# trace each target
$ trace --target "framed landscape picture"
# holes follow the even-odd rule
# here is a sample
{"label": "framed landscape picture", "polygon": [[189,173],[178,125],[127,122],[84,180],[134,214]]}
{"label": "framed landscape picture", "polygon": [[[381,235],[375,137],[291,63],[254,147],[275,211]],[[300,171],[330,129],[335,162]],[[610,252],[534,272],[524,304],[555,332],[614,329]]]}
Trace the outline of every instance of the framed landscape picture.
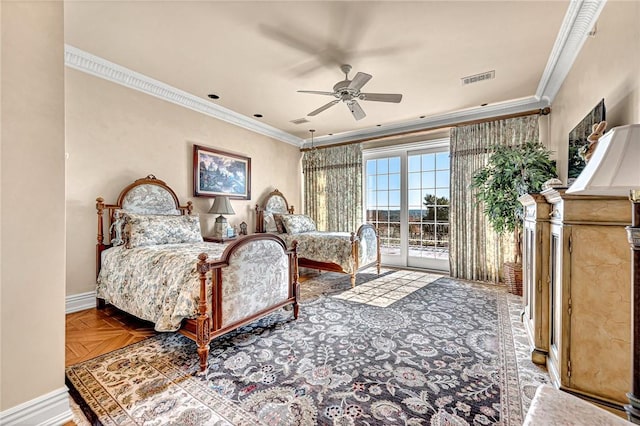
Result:
{"label": "framed landscape picture", "polygon": [[250,199],[250,187],[251,159],[248,157],[194,144],[193,149],[193,164],[194,196],[205,197],[214,197],[220,195],[225,195],[233,199]]}

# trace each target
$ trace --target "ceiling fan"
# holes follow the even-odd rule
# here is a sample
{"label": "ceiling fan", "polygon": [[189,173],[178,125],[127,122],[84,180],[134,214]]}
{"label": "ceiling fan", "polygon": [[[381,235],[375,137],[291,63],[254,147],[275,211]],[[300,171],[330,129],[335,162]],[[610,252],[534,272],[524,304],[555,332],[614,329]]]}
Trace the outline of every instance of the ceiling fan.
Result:
{"label": "ceiling fan", "polygon": [[314,116],[326,110],[341,101],[345,103],[357,121],[367,116],[364,111],[357,101],[358,100],[399,103],[402,99],[402,94],[368,93],[364,93],[359,90],[373,77],[369,74],[358,72],[352,80],[349,80],[348,75],[352,68],[351,65],[345,64],[340,66],[340,70],[345,74],[345,79],[336,83],[333,87],[333,92],[300,90],[297,92],[304,93],[315,94],[332,96],[337,98],[306,115],[310,116]]}

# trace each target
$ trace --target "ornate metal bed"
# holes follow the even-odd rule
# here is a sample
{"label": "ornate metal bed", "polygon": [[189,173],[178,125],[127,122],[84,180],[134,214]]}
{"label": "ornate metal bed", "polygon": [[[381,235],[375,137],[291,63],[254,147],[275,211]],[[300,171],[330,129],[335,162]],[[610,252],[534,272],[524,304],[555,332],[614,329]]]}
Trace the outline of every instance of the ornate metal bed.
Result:
{"label": "ornate metal bed", "polygon": [[[370,224],[362,224],[356,232],[325,232],[315,231],[315,223],[310,227],[314,230],[304,230],[292,233],[284,227],[280,227],[277,231],[272,228],[268,229],[272,217],[277,220],[279,214],[285,221],[302,215],[294,215],[294,207],[290,206],[282,193],[276,189],[268,194],[261,205],[256,205],[256,233],[272,232],[278,235],[290,245],[295,238],[297,245],[299,267],[350,274],[351,286],[355,286],[357,272],[365,268],[376,265],[378,274],[380,273],[380,249],[379,238],[376,228]],[[307,222],[312,220],[306,216]]]}
{"label": "ornate metal bed", "polygon": [[[206,369],[210,342],[215,338],[287,305],[293,305],[293,317],[297,319],[299,290],[296,244],[289,250],[283,240],[274,235],[264,234],[244,237],[228,245],[203,242],[198,217],[193,215],[191,201],[182,206],[173,190],[152,174],[123,188],[115,204],[105,204],[103,198],[97,198],[98,225],[96,255],[97,285],[97,305],[99,309],[109,303],[126,312],[154,323],[157,331],[178,331],[196,342],[201,372]],[[105,243],[104,221],[107,223],[109,243]]]}

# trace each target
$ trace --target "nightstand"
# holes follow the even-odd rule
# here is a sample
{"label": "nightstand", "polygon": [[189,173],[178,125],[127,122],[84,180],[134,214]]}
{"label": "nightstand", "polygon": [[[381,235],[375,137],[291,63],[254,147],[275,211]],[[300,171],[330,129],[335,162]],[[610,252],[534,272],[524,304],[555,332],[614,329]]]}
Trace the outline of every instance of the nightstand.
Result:
{"label": "nightstand", "polygon": [[237,238],[237,236],[220,238],[211,236],[204,236],[203,239],[205,242],[224,243],[235,241]]}

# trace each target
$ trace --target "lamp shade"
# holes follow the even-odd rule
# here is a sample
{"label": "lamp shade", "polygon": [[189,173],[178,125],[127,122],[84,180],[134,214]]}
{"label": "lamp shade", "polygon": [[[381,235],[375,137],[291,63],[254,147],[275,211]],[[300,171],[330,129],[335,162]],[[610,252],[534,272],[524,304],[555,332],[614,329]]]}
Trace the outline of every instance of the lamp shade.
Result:
{"label": "lamp shade", "polygon": [[589,162],[567,191],[568,194],[621,196],[628,196],[631,190],[640,190],[640,123],[613,128],[599,139],[595,150]]}
{"label": "lamp shade", "polygon": [[207,213],[212,214],[231,215],[235,214],[235,213],[227,196],[215,196],[214,202],[212,206]]}

